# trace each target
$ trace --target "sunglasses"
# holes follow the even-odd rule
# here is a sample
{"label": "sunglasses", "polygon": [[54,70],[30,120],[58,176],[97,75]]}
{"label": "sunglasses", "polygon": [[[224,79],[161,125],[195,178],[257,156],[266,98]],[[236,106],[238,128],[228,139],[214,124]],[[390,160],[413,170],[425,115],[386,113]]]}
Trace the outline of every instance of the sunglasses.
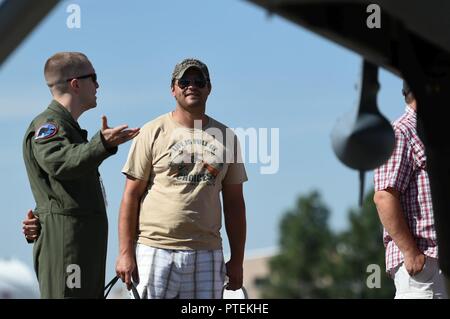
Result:
{"label": "sunglasses", "polygon": [[68,82],[69,82],[74,79],[80,79],[91,78],[95,84],[96,81],[97,83],[97,77],[96,73],[92,73],[90,74],[89,74],[81,76],[71,78],[66,80]]}
{"label": "sunglasses", "polygon": [[184,89],[189,86],[191,85],[195,86],[199,88],[203,88],[206,86],[207,82],[205,79],[201,78],[193,79],[194,80],[184,79],[182,78],[177,81],[177,85],[178,85],[180,89]]}

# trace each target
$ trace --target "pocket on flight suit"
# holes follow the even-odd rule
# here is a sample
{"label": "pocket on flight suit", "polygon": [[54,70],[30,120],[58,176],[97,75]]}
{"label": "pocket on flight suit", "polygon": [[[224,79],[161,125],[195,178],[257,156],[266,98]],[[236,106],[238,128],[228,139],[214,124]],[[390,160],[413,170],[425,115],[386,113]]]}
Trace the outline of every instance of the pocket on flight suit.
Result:
{"label": "pocket on flight suit", "polygon": [[35,270],[38,278],[41,298],[46,299],[50,298],[55,299],[64,298],[64,276],[62,247],[63,249],[62,241],[63,235],[61,215],[46,213],[41,213],[39,216],[39,220],[41,227],[41,232],[33,248],[33,257]]}
{"label": "pocket on flight suit", "polygon": [[106,256],[108,231],[106,214],[84,214],[82,215],[67,215],[64,219],[64,248],[65,278],[66,282],[65,293],[65,298],[102,298],[105,279]]}

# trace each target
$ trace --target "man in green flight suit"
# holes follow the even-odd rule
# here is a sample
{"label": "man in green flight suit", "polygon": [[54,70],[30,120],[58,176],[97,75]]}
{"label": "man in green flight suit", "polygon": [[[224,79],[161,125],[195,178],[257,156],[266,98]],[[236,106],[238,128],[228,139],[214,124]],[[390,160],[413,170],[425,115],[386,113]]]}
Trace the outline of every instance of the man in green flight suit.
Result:
{"label": "man in green flight suit", "polygon": [[60,52],[49,58],[45,64],[44,75],[53,97],[52,101],[46,110],[34,118],[26,132],[23,144],[23,154],[30,184],[36,203],[35,213],[41,226],[35,235],[36,240],[33,251],[34,264],[40,287],[41,298],[102,298],[104,286],[108,228],[104,192],[98,169],[103,160],[117,152],[117,146],[135,137],[139,132],[139,128],[127,129],[127,124],[109,129],[106,117],[102,117],[102,129],[88,141],[86,131],[81,129],[77,121],[82,113],[96,106],[97,77],[93,66],[84,54],[76,52]]}

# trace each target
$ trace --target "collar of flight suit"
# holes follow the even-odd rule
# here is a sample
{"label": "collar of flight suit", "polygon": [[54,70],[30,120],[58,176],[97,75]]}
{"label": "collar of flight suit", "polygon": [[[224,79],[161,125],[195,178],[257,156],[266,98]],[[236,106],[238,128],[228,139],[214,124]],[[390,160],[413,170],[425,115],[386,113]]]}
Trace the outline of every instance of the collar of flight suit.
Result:
{"label": "collar of flight suit", "polygon": [[48,108],[53,112],[57,113],[60,117],[69,122],[79,131],[82,135],[84,139],[87,139],[87,131],[82,129],[72,116],[68,110],[61,104],[57,101],[56,100],[52,100]]}

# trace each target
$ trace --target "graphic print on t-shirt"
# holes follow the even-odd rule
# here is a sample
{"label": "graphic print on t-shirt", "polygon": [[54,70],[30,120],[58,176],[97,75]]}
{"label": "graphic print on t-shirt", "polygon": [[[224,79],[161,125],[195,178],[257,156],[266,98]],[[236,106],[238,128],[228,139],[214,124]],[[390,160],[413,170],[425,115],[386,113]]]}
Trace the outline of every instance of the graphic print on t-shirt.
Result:
{"label": "graphic print on t-shirt", "polygon": [[224,166],[222,153],[216,143],[210,143],[202,139],[188,139],[183,139],[171,147],[171,156],[169,166],[170,168],[169,175],[177,180],[177,182],[185,184],[193,184],[197,185],[204,181],[208,185],[214,185],[216,178]]}

